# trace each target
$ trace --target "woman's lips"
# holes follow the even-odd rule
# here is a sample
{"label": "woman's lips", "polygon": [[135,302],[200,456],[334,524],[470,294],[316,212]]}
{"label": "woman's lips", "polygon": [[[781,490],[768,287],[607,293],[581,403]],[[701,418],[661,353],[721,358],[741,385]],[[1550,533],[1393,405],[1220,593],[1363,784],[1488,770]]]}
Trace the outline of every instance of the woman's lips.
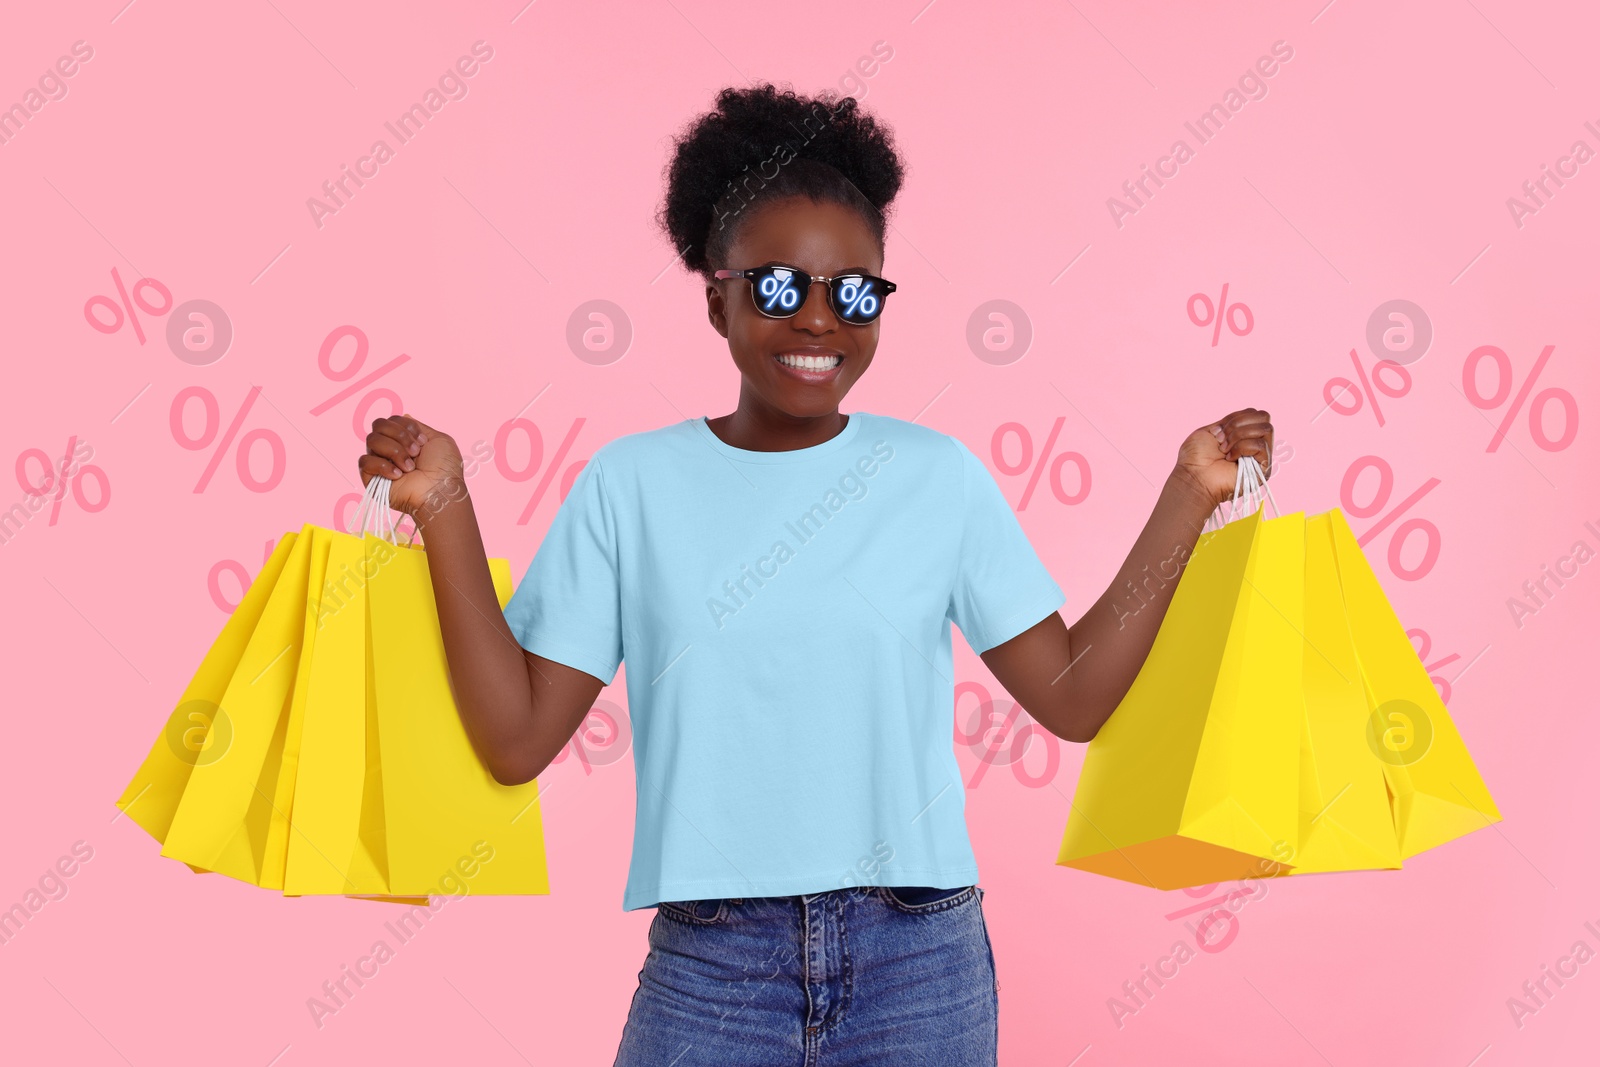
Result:
{"label": "woman's lips", "polygon": [[834,380],[840,375],[844,359],[836,353],[795,352],[776,354],[774,359],[784,373],[809,384],[823,384]]}

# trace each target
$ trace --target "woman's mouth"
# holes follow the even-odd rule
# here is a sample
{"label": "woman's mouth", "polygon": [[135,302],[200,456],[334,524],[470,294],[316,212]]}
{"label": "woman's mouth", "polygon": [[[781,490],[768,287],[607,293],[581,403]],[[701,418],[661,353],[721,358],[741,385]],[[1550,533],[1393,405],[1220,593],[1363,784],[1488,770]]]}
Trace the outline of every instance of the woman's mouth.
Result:
{"label": "woman's mouth", "polygon": [[776,354],[774,358],[787,374],[811,384],[819,384],[831,381],[838,376],[844,360],[842,355],[831,351],[795,351]]}

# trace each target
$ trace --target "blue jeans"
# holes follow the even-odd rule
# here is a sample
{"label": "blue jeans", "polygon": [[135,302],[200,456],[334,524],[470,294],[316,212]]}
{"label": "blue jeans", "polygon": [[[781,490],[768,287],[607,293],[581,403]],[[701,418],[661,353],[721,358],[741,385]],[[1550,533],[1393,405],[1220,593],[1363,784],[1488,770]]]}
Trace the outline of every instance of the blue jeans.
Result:
{"label": "blue jeans", "polygon": [[997,1063],[998,1003],[994,960],[977,885],[955,890],[865,886],[799,896],[715,899],[659,903],[649,934],[649,948],[613,1067],[893,1067],[939,1063],[943,1067],[993,1067]]}

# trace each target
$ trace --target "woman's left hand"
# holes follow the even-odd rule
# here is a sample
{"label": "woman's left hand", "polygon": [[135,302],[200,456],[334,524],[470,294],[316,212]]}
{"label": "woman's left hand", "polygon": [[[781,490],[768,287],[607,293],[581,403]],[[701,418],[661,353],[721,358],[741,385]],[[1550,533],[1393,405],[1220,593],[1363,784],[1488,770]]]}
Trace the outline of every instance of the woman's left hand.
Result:
{"label": "woman's left hand", "polygon": [[1246,408],[1231,413],[1219,421],[1200,428],[1191,433],[1180,448],[1176,471],[1187,476],[1215,505],[1232,498],[1236,481],[1237,461],[1241,456],[1253,456],[1270,478],[1272,471],[1273,429],[1268,411]]}

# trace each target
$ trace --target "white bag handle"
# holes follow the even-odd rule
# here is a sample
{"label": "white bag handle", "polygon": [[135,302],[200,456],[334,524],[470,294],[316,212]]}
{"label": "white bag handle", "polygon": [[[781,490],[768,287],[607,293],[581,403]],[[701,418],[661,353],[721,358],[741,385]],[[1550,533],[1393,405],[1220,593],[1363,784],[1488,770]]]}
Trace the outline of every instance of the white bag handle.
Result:
{"label": "white bag handle", "polygon": [[1234,492],[1227,502],[1227,518],[1222,521],[1220,503],[1209,517],[1203,530],[1219,528],[1237,517],[1245,517],[1270,502],[1274,517],[1279,517],[1281,513],[1268,485],[1264,470],[1254,456],[1244,455],[1236,463],[1236,478]]}
{"label": "white bag handle", "polygon": [[[345,532],[362,537],[370,524],[373,534],[392,543],[396,543],[397,528],[393,522],[390,503],[390,479],[375,475],[367,484],[357,511]],[[414,538],[409,533],[404,545],[410,546]]]}

